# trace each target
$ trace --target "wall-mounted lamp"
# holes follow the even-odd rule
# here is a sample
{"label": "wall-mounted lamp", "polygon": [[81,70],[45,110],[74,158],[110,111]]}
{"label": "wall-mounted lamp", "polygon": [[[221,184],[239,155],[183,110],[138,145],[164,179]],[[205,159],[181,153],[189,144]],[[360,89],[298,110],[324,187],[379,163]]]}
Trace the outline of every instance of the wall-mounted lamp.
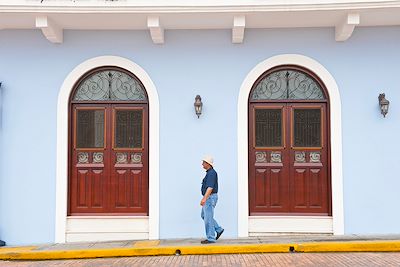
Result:
{"label": "wall-mounted lamp", "polygon": [[378,100],[379,98],[379,104],[381,112],[381,114],[385,117],[388,112],[389,107],[389,103],[391,103],[385,98],[385,94],[384,93],[380,94],[379,94]]}
{"label": "wall-mounted lamp", "polygon": [[203,103],[202,103],[200,95],[196,95],[194,104],[195,110],[195,112],[198,117],[199,118],[202,112],[202,107]]}

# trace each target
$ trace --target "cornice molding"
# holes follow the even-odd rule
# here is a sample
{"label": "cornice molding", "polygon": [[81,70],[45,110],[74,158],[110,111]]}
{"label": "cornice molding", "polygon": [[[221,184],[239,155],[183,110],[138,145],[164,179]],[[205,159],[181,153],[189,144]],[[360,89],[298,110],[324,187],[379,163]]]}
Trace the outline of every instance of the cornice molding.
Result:
{"label": "cornice molding", "polygon": [[299,1],[301,0],[285,1],[282,0],[274,1],[265,0],[261,1],[228,1],[224,0],[216,1],[186,1],[182,0],[164,1],[160,0],[150,1],[95,1],[91,0],[83,1],[52,1],[46,0],[42,3],[38,0],[36,1],[0,0],[0,11],[5,12],[53,12],[57,13],[64,12],[72,12],[76,13],[85,12],[113,13],[118,12],[128,13],[145,12],[158,12],[162,13],[167,12],[232,12],[257,12],[280,11],[314,11],[318,10],[322,11],[356,9],[376,9],[400,7],[400,1],[370,1],[366,0],[362,1],[328,1],[324,0],[314,1]]}
{"label": "cornice molding", "polygon": [[[30,29],[41,28],[47,39],[55,43],[62,43],[62,30],[149,30],[153,42],[157,44],[164,44],[164,34],[166,30],[187,29],[232,29],[232,43],[243,43],[245,29],[328,27],[335,28],[335,40],[344,41],[350,38],[356,27],[375,26],[395,26],[400,25],[400,0],[396,1],[358,0],[336,1],[321,0],[317,1],[307,0],[202,0],[124,0],[119,1],[95,0],[44,0],[42,4],[39,0],[0,0],[0,29]],[[38,17],[46,17],[48,22],[46,27],[38,27],[34,22]]]}

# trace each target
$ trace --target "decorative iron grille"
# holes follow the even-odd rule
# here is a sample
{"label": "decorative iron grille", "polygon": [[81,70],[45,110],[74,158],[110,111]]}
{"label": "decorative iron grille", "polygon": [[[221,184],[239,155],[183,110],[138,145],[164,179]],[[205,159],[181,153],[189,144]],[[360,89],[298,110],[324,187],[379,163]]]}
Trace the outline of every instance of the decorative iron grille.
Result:
{"label": "decorative iron grille", "polygon": [[89,76],[81,82],[72,100],[79,101],[147,101],[145,90],[140,82],[136,78],[117,70],[102,70]]}
{"label": "decorative iron grille", "polygon": [[255,109],[255,138],[256,142],[255,143],[256,147],[278,147],[282,146],[282,109]]}
{"label": "decorative iron grille", "polygon": [[294,147],[321,147],[321,109],[294,109]]}
{"label": "decorative iron grille", "polygon": [[316,80],[309,75],[301,71],[295,70],[280,70],[269,74],[259,81],[252,93],[251,100],[283,100],[287,99],[292,100],[319,100],[326,99],[322,89]]}
{"label": "decorative iron grille", "polygon": [[142,148],[142,117],[143,115],[142,110],[117,110],[116,113],[115,141],[115,148]]}

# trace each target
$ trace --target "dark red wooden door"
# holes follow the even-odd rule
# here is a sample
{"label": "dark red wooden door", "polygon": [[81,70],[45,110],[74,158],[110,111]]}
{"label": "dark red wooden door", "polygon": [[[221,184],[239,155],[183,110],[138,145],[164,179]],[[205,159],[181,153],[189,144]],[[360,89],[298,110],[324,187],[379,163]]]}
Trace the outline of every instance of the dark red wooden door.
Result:
{"label": "dark red wooden door", "polygon": [[331,198],[329,168],[328,118],[326,103],[281,103],[252,103],[249,107],[249,205],[250,215],[298,214],[303,215],[327,215],[331,214],[330,202]]}
{"label": "dark red wooden door", "polygon": [[147,104],[72,104],[71,109],[71,140],[69,194],[69,215],[125,215],[129,214],[136,215],[148,215],[148,113]]}

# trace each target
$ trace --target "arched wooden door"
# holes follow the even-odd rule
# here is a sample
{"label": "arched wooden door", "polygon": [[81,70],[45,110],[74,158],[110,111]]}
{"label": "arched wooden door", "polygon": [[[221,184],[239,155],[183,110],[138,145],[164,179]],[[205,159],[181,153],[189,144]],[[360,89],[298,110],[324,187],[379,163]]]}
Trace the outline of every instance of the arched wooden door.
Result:
{"label": "arched wooden door", "polygon": [[255,83],[250,94],[249,103],[249,216],[264,215],[331,215],[330,161],[329,126],[329,99],[323,84],[313,73],[296,66],[281,66],[265,72]]}
{"label": "arched wooden door", "polygon": [[125,70],[114,67],[103,67],[89,72],[77,83],[70,100],[70,126],[69,183],[69,198],[68,215],[148,215],[148,107],[147,96],[144,86],[133,74]]}

